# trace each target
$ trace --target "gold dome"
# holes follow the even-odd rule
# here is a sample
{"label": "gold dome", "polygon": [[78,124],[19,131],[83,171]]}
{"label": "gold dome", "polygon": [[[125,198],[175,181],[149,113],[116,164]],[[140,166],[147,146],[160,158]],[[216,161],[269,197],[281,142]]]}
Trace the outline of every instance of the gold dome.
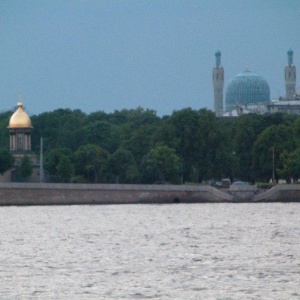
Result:
{"label": "gold dome", "polygon": [[24,112],[22,103],[19,102],[18,104],[18,108],[14,114],[12,115],[10,119],[8,128],[32,128],[31,121],[29,117],[25,111]]}

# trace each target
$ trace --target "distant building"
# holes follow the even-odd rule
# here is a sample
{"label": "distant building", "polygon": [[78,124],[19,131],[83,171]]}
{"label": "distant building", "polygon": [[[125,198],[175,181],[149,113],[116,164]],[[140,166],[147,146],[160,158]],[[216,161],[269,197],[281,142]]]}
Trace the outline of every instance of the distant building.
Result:
{"label": "distant building", "polygon": [[[216,116],[239,116],[243,114],[251,113],[264,114],[282,112],[292,114],[300,114],[300,88],[296,89],[296,68],[293,64],[293,52],[290,48],[287,53],[288,57],[288,63],[284,70],[286,92],[286,96],[274,100],[270,100],[270,89],[266,80],[260,76],[251,72],[247,67],[244,72],[237,75],[228,85],[225,97],[225,112],[220,110],[223,105],[223,87],[221,95],[220,91],[220,82],[217,82],[216,77],[218,73],[218,64],[213,70],[214,96],[214,105]],[[219,51],[215,54],[218,62],[218,55],[221,56]],[[224,74],[223,67],[222,69],[222,74]],[[220,103],[222,100],[222,106]]]}
{"label": "distant building", "polygon": [[269,111],[271,114],[274,113],[282,113],[295,114],[300,115],[300,101],[298,100],[292,100],[288,101],[282,100],[272,100],[270,104],[268,105]]}
{"label": "distant building", "polygon": [[8,129],[10,134],[10,151],[14,154],[18,154],[24,155],[31,152],[31,134],[32,126],[31,121],[28,115],[23,109],[23,105],[19,101],[18,108],[15,113],[11,117],[9,123]]}
{"label": "distant building", "polygon": [[0,181],[19,181],[20,177],[18,173],[18,168],[20,164],[23,157],[28,156],[31,162],[33,169],[33,174],[25,181],[35,182],[39,181],[39,163],[34,154],[31,150],[31,136],[32,126],[30,118],[24,110],[22,103],[18,103],[18,107],[14,114],[11,116],[8,127],[9,132],[10,136],[10,150],[15,160],[14,165],[11,170],[7,171],[4,175],[0,176]]}

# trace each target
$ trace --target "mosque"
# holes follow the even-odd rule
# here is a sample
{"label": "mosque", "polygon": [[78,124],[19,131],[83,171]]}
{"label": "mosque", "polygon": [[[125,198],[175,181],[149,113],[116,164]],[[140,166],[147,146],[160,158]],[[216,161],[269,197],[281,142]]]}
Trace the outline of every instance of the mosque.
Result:
{"label": "mosque", "polygon": [[280,112],[292,114],[300,114],[300,89],[296,89],[296,68],[293,64],[293,50],[289,49],[287,53],[288,57],[288,63],[284,69],[286,93],[286,96],[275,100],[270,100],[270,89],[267,81],[262,77],[250,71],[247,66],[246,69],[243,73],[238,74],[227,86],[225,97],[225,111],[223,107],[224,70],[221,64],[221,53],[219,50],[215,53],[216,65],[213,69],[214,106],[214,110],[217,116],[221,117],[232,116],[238,116],[244,114],[251,113],[266,114]]}
{"label": "mosque", "polygon": [[17,109],[11,117],[9,123],[8,128],[10,136],[10,150],[14,158],[14,163],[13,167],[2,175],[0,175],[0,182],[20,181],[20,175],[18,169],[22,160],[25,156],[29,157],[33,170],[32,175],[25,181],[35,182],[39,181],[40,175],[40,165],[34,154],[31,150],[31,136],[32,126],[31,121],[27,113],[24,111],[22,103],[19,102]]}

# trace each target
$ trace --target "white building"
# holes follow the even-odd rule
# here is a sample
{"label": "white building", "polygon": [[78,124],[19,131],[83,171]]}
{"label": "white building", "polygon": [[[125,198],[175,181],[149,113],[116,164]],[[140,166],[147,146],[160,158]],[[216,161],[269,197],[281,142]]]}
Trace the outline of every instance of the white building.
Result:
{"label": "white building", "polygon": [[[284,72],[286,93],[285,97],[281,97],[278,99],[270,100],[270,92],[268,84],[266,80],[260,76],[252,72],[247,68],[245,72],[237,75],[229,84],[226,91],[225,107],[226,111],[222,113],[220,110],[223,106],[219,103],[223,101],[223,90],[222,85],[224,79],[223,75],[225,70],[219,70],[220,58],[220,52],[216,52],[216,60],[217,64],[213,71],[215,112],[217,116],[230,117],[238,116],[249,113],[266,114],[281,113],[296,114],[300,115],[300,88],[296,88],[296,68],[293,64],[293,52],[290,48],[287,53],[288,57],[288,63],[285,67]],[[216,81],[218,73],[222,72],[221,82]]]}

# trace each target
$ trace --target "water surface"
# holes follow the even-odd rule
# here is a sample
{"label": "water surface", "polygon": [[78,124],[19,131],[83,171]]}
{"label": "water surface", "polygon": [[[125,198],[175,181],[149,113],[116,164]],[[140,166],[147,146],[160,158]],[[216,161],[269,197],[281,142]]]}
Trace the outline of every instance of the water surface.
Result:
{"label": "water surface", "polygon": [[300,203],[264,203],[262,204],[208,204],[69,206],[4,207],[0,207],[0,299],[205,299],[265,299],[300,299]]}

